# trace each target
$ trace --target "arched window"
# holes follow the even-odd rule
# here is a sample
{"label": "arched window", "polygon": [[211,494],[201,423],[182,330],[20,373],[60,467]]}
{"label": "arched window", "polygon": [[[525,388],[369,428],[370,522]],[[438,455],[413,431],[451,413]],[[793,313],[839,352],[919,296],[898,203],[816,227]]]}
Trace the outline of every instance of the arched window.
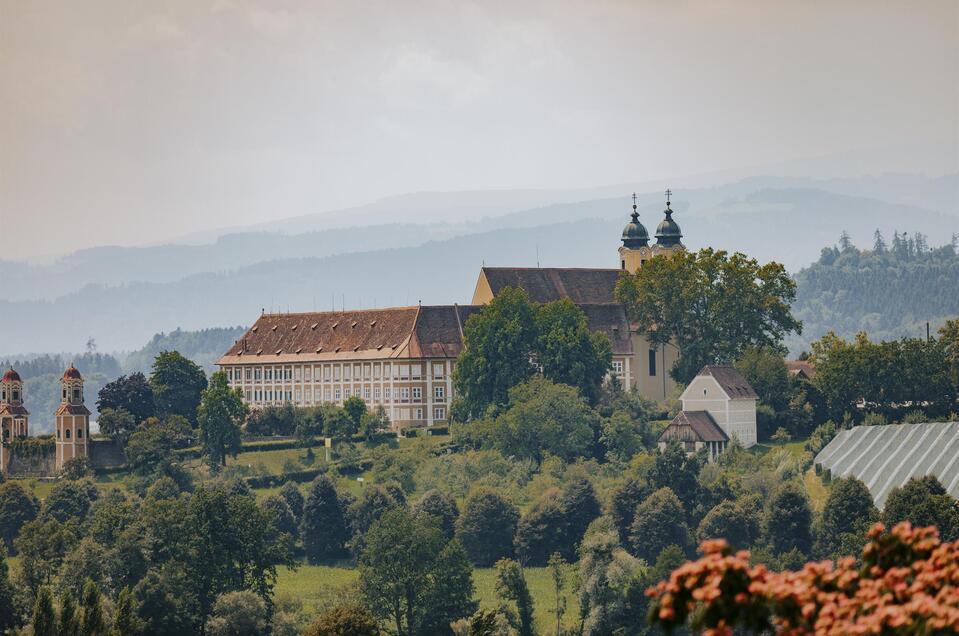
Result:
{"label": "arched window", "polygon": [[81,428],[77,430],[77,438],[83,438],[83,429]]}
{"label": "arched window", "polygon": [[70,429],[66,429],[65,432],[65,437],[66,439],[70,439],[71,437],[71,433]]}

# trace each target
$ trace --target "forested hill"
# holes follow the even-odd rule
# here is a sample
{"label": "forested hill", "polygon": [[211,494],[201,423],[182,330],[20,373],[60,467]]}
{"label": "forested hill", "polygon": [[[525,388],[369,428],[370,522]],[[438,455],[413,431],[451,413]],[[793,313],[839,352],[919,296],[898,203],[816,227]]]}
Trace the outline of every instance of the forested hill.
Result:
{"label": "forested hill", "polygon": [[838,246],[824,248],[818,261],[796,274],[798,289],[793,312],[804,324],[802,337],[792,337],[787,343],[794,354],[809,347],[809,343],[831,330],[844,337],[852,337],[859,331],[865,331],[875,340],[924,335],[926,321],[934,331],[948,318],[959,315],[959,259],[955,236],[948,237],[944,246],[932,248],[923,234],[895,234],[889,242],[877,230],[874,244],[870,250],[859,249],[843,234]]}
{"label": "forested hill", "polygon": [[246,331],[246,327],[235,327],[210,328],[193,331],[175,330],[168,333],[158,333],[142,348],[127,355],[122,364],[125,373],[142,372],[148,376],[155,357],[162,351],[177,351],[204,368],[208,375],[215,371],[215,361]]}

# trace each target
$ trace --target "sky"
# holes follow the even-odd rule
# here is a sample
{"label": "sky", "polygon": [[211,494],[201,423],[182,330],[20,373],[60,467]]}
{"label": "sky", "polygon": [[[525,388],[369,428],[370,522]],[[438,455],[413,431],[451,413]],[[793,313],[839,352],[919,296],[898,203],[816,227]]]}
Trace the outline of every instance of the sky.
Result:
{"label": "sky", "polygon": [[850,164],[846,171],[889,170],[942,174],[959,168],[959,3],[915,1],[602,2],[429,1],[333,2],[174,0],[0,1],[0,259],[35,258],[103,244],[144,244],[220,227],[250,224],[366,203],[389,195],[422,191],[589,187],[735,169],[755,170],[815,157],[872,156],[872,165]]}

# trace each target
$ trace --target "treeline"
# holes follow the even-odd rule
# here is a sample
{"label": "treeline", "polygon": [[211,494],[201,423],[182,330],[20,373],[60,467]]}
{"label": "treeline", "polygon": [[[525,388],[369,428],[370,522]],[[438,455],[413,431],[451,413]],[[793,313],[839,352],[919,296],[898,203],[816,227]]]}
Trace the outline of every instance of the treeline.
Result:
{"label": "treeline", "polygon": [[894,233],[892,240],[888,242],[877,229],[872,250],[859,249],[843,234],[838,246],[823,248],[819,261],[796,274],[797,292],[793,311],[803,324],[803,337],[793,336],[786,340],[792,350],[808,349],[812,341],[831,331],[846,339],[861,331],[866,331],[878,340],[891,340],[923,334],[927,320],[936,329],[945,319],[959,314],[959,259],[955,234],[944,246],[930,247],[926,236]]}
{"label": "treeline", "polygon": [[148,372],[156,356],[163,351],[177,351],[203,368],[209,376],[216,370],[215,363],[218,358],[223,355],[247,329],[238,325],[237,327],[210,328],[193,331],[186,331],[178,329],[168,333],[158,333],[143,347],[126,355],[121,362],[125,373]]}

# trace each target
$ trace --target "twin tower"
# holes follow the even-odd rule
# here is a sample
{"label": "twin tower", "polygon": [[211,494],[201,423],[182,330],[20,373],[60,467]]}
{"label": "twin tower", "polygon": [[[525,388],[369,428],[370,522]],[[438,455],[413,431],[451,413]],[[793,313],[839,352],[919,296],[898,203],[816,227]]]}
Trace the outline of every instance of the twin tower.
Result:
{"label": "twin tower", "polygon": [[650,259],[659,255],[670,255],[677,251],[685,250],[685,246],[681,243],[682,234],[678,225],[673,219],[670,199],[671,191],[666,189],[666,207],[664,211],[665,217],[659,224],[655,235],[656,241],[655,245],[650,245],[650,236],[644,225],[639,220],[635,192],[633,196],[633,210],[631,214],[631,220],[624,229],[622,235],[622,245],[619,249],[620,261],[620,269],[634,273]]}
{"label": "twin tower", "polygon": [[[60,381],[61,389],[61,402],[55,414],[56,424],[55,446],[56,450],[55,467],[57,471],[61,470],[69,459],[88,456],[89,424],[90,411],[84,405],[83,379],[79,371],[72,365],[64,373]],[[9,369],[0,380],[0,435],[2,439],[0,446],[0,470],[6,475],[13,454],[11,444],[14,439],[27,437],[29,433],[28,419],[30,414],[23,405],[24,392],[22,379],[15,370]]]}

